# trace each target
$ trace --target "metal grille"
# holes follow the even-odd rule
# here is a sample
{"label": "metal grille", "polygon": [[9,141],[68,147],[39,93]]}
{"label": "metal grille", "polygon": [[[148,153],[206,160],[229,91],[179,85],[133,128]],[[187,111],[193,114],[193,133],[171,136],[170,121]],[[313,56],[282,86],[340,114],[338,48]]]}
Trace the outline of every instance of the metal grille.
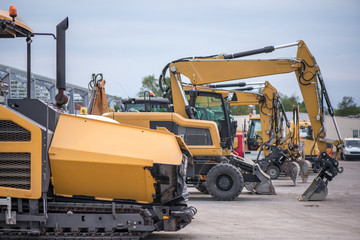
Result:
{"label": "metal grille", "polygon": [[31,140],[31,133],[27,130],[15,123],[9,120],[0,120],[0,142],[6,142],[4,141],[13,142],[22,142],[26,141],[27,142]]}
{"label": "metal grille", "polygon": [[212,145],[212,141],[211,136],[209,129],[196,128],[190,127],[184,127],[179,125],[178,128],[178,132],[177,134],[183,137],[184,140],[187,145]]}
{"label": "metal grille", "polygon": [[31,170],[31,153],[0,153],[0,187],[4,187],[21,189],[25,189],[30,190]]}
{"label": "metal grille", "polygon": [[360,154],[360,152],[356,151],[350,151],[350,154]]}

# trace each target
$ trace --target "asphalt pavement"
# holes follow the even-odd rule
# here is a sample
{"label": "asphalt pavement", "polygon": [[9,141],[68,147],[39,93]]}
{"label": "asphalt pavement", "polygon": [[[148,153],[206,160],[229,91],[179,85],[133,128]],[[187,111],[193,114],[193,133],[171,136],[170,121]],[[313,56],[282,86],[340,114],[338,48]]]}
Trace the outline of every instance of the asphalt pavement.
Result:
{"label": "asphalt pavement", "polygon": [[298,196],[304,192],[316,174],[311,172],[307,183],[302,183],[300,176],[295,187],[289,177],[281,176],[273,182],[277,195],[259,195],[250,193],[244,189],[240,196],[233,201],[222,202],[213,200],[210,195],[202,194],[194,188],[189,188],[190,198],[188,204],[197,208],[198,212],[192,223],[180,231],[167,233],[160,232],[149,235],[146,239],[169,240],[179,239],[184,240],[246,239],[289,239],[293,240],[314,239],[360,240],[360,161],[340,161],[340,166],[344,167],[344,172],[335,177],[328,185],[328,197],[323,201],[312,201],[304,202],[298,201]]}

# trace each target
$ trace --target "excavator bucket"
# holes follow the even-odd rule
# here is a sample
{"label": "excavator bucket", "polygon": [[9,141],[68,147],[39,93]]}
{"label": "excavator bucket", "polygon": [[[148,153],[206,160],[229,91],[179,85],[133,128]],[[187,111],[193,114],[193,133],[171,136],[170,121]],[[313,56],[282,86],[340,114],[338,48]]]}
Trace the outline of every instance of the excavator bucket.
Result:
{"label": "excavator bucket", "polygon": [[320,176],[321,172],[320,171],[311,184],[299,198],[300,201],[320,201],[325,199],[328,193],[327,182],[324,181]]}
{"label": "excavator bucket", "polygon": [[305,183],[307,182],[309,173],[312,168],[312,165],[310,161],[306,160],[301,160],[297,161],[297,163],[300,167],[300,175],[302,179],[302,182]]}
{"label": "excavator bucket", "polygon": [[297,182],[297,178],[298,176],[300,171],[300,167],[298,163],[291,161],[286,161],[281,167],[281,168],[285,173],[286,175],[290,177],[294,184],[295,187]]}
{"label": "excavator bucket", "polygon": [[270,176],[263,171],[259,165],[254,163],[251,159],[245,158],[242,160],[253,167],[253,174],[256,175],[260,182],[245,182],[245,187],[248,191],[257,193],[258,194],[268,195],[272,195],[276,194],[275,189],[272,183]]}
{"label": "excavator bucket", "polygon": [[320,201],[325,199],[328,193],[328,187],[327,189],[328,182],[332,180],[337,174],[343,172],[343,168],[339,167],[339,163],[333,158],[329,156],[326,152],[322,152],[317,160],[320,165],[320,169],[321,169],[314,179],[310,185],[305,191],[299,198],[300,201]]}

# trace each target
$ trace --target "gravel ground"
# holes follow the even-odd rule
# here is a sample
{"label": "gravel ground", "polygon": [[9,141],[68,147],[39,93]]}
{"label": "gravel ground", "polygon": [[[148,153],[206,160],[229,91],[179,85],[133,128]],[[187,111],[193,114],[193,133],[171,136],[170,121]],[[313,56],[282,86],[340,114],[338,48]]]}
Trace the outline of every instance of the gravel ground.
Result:
{"label": "gravel ground", "polygon": [[344,167],[344,172],[331,181],[328,186],[329,192],[327,197],[324,201],[302,202],[298,201],[298,196],[302,194],[316,175],[311,173],[307,183],[302,183],[300,176],[295,187],[289,178],[281,176],[273,182],[277,195],[257,195],[248,192],[244,189],[240,196],[234,201],[227,202],[213,201],[211,196],[200,193],[194,188],[189,188],[190,196],[189,205],[197,207],[198,212],[191,224],[178,232],[168,233],[153,233],[145,239],[169,240],[176,239],[188,240],[199,239],[287,239],[297,240],[308,239],[334,239],[341,240],[360,239],[360,161],[341,161],[340,166]]}

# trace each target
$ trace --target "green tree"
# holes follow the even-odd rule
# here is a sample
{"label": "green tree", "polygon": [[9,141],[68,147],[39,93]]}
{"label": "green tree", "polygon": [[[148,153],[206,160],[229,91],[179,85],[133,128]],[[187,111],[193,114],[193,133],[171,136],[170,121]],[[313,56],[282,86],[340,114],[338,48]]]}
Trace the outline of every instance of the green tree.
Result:
{"label": "green tree", "polygon": [[293,110],[293,106],[295,105],[299,105],[299,108],[300,112],[307,112],[304,101],[300,102],[299,97],[294,94],[290,96],[288,96],[285,94],[280,93],[280,98],[285,110],[285,111],[290,112],[294,111]]}
{"label": "green tree", "polygon": [[231,106],[231,114],[235,116],[241,115],[245,115],[249,114],[249,106]]}
{"label": "green tree", "polygon": [[120,111],[120,107],[116,104],[114,106],[114,110],[115,112],[119,112]]}
{"label": "green tree", "polygon": [[304,102],[303,100],[300,104],[299,102],[299,111],[303,113],[307,113],[307,110]]}
{"label": "green tree", "polygon": [[356,115],[360,113],[360,107],[357,107],[353,97],[349,96],[344,96],[342,100],[338,105],[338,109],[334,112],[337,116],[341,116]]}
{"label": "green tree", "polygon": [[299,97],[294,94],[290,96],[290,97],[284,94],[280,94],[280,98],[286,112],[287,111],[292,111],[294,105],[299,105]]}
{"label": "green tree", "polygon": [[162,93],[159,86],[158,79],[156,79],[154,75],[147,75],[149,76],[145,76],[142,80],[142,86],[139,93],[138,92],[138,96],[142,97],[146,91],[152,92],[158,97],[162,97]]}

